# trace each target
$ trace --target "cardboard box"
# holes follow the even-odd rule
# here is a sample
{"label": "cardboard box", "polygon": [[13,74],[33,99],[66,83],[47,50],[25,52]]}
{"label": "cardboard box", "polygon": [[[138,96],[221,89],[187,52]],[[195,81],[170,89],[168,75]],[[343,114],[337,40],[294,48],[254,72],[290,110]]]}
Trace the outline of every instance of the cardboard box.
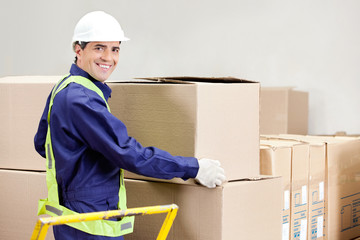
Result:
{"label": "cardboard box", "polygon": [[[259,174],[258,152],[259,94],[259,83],[230,78],[206,80],[213,83],[202,83],[200,78],[196,84],[185,80],[177,84],[169,80],[162,82],[143,84],[129,83],[125,84],[109,83],[113,90],[112,97],[110,102],[113,113],[126,123],[131,135],[138,139],[144,145],[153,145],[164,149],[175,155],[203,157],[210,157],[220,160],[227,171],[227,176],[231,179],[253,176]],[[45,160],[35,152],[33,141],[48,95],[56,82],[62,77],[58,76],[22,76],[20,77],[5,77],[0,79],[0,102],[3,110],[0,115],[4,122],[0,127],[0,168],[8,169],[39,170],[45,170]]]}
{"label": "cardboard box", "polygon": [[[202,240],[221,239],[228,240],[240,235],[245,239],[263,239],[264,235],[269,240],[279,240],[281,235],[281,208],[282,200],[281,196],[282,182],[281,178],[264,178],[251,181],[249,180],[230,182],[221,187],[210,189],[197,185],[190,185],[154,182],[125,179],[128,207],[140,207],[176,203],[179,207],[178,214],[167,239],[191,239]],[[36,213],[38,200],[47,196],[46,182],[46,174],[37,172],[4,170],[0,170],[0,183],[2,194],[1,201],[0,239],[29,239],[35,226],[38,217]],[[136,216],[134,233],[125,236],[125,240],[138,239],[156,239],[166,214],[156,215]],[[51,227],[47,235],[46,240],[54,239]]]}
{"label": "cardboard box", "polygon": [[32,170],[45,170],[45,160],[34,150],[34,139],[40,119],[44,109],[47,98],[53,86],[61,78],[58,76],[21,76],[17,77],[8,77],[0,78],[0,103],[1,107],[0,116],[2,122],[0,125],[0,168]]}
{"label": "cardboard box", "polygon": [[[0,189],[1,193],[0,204],[0,239],[30,239],[38,218],[37,214],[38,202],[40,198],[47,198],[46,173],[42,172],[21,171],[5,170],[0,169]],[[45,240],[50,240],[54,239],[52,231],[52,227],[50,227]]]}
{"label": "cardboard box", "polygon": [[[155,81],[124,83],[108,83],[113,91],[109,103],[112,113],[127,125],[129,135],[136,138],[143,146],[155,146],[169,152],[174,155],[189,156],[194,156],[198,158],[206,157],[220,160],[229,181],[259,175],[259,83],[232,78],[185,78],[175,78],[159,79]],[[126,178],[149,179],[142,176],[126,173]],[[182,182],[176,178],[175,182]]]}
{"label": "cardboard box", "polygon": [[[284,139],[280,139],[270,138],[273,146],[280,147],[291,147],[291,191],[290,212],[291,216],[290,223],[290,239],[298,240],[307,239],[308,231],[308,205],[309,199],[308,195],[309,187],[309,144],[297,141],[290,140]],[[265,140],[268,139],[262,136],[261,139]]]}
{"label": "cardboard box", "polygon": [[325,144],[321,143],[310,142],[310,160],[309,183],[309,216],[308,235],[310,239],[316,239],[321,240],[325,239],[324,223],[325,213],[325,174],[326,152]]}
{"label": "cardboard box", "polygon": [[308,92],[297,91],[290,87],[261,87],[260,96],[260,134],[307,134],[308,130]]}
{"label": "cardboard box", "polygon": [[325,195],[325,211],[326,235],[328,240],[336,240],[351,239],[360,236],[360,211],[359,213],[360,197],[359,189],[360,183],[360,139],[351,137],[331,137],[309,136],[308,137],[315,141],[326,143],[326,172]]}
{"label": "cardboard box", "polygon": [[360,215],[358,208],[360,201],[359,187],[360,183],[359,175],[360,173],[360,138],[356,137],[305,136],[299,136],[291,135],[286,137],[297,138],[312,144],[316,143],[318,144],[325,143],[326,147],[325,180],[325,204],[324,239],[335,240],[352,239],[359,236],[360,232],[360,226],[359,221]]}
{"label": "cardboard box", "polygon": [[[273,240],[277,240],[281,239],[281,208],[282,200],[281,196],[282,190],[281,178],[271,178],[253,181],[248,180],[229,182],[223,186],[212,189],[194,185],[177,184],[145,181],[139,180],[127,180],[126,185],[128,196],[128,207],[134,207],[158,205],[162,205],[174,203],[179,206],[179,211],[167,238],[167,240],[182,240],[186,239],[197,240],[228,240],[232,239]],[[162,225],[165,215],[136,216],[134,233],[125,237],[126,240],[141,239],[155,239]]]}
{"label": "cardboard box", "polygon": [[292,148],[288,146],[279,145],[279,143],[275,141],[267,140],[260,140],[260,174],[265,175],[282,176],[283,182],[283,188],[282,223],[282,240],[286,240],[290,239],[290,230],[291,214],[290,210],[291,202],[291,162]]}
{"label": "cardboard box", "polygon": [[309,214],[308,235],[310,239],[316,239],[321,240],[325,239],[325,232],[326,234],[325,225],[325,174],[326,152],[326,147],[323,142],[317,141],[312,139],[307,136],[301,135],[295,135],[283,134],[275,137],[296,140],[309,143],[310,145],[309,154],[310,152],[309,179]]}

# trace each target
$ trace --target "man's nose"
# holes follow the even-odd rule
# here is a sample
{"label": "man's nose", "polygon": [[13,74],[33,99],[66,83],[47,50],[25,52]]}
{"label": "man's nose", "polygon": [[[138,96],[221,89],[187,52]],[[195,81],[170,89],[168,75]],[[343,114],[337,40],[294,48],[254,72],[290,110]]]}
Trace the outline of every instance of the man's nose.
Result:
{"label": "man's nose", "polygon": [[105,50],[102,55],[101,58],[106,61],[110,61],[111,59],[111,51],[107,50]]}

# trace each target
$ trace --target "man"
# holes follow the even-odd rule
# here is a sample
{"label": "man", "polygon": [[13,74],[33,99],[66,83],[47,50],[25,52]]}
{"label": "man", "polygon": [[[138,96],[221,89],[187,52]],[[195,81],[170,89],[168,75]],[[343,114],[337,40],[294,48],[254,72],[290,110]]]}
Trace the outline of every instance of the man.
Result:
{"label": "man", "polygon": [[[194,178],[201,184],[210,188],[220,185],[225,181],[225,174],[218,161],[204,158],[199,160],[193,157],[173,156],[167,152],[155,147],[144,147],[133,138],[128,135],[125,125],[110,113],[107,102],[112,90],[104,83],[117,66],[121,41],[128,41],[115,18],[101,11],[95,11],[87,14],[80,19],[74,30],[73,43],[73,48],[76,54],[75,63],[71,66],[70,73],[57,84],[49,96],[34,140],[36,149],[40,155],[47,158],[47,169],[48,199],[40,201],[40,214],[47,213],[54,216],[60,215],[112,210],[126,208],[126,200],[122,169],[154,178],[170,179],[176,177],[184,179]],[[121,220],[104,220],[91,223],[55,226],[54,231],[55,239],[123,239],[122,235],[132,231],[133,220],[128,217]]]}

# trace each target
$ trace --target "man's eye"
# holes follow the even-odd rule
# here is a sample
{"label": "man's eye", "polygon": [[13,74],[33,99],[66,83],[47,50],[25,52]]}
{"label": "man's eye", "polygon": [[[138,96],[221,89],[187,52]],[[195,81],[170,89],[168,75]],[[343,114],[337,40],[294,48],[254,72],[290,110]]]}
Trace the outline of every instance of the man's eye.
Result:
{"label": "man's eye", "polygon": [[102,47],[98,47],[94,49],[97,49],[95,50],[101,51],[104,49]]}

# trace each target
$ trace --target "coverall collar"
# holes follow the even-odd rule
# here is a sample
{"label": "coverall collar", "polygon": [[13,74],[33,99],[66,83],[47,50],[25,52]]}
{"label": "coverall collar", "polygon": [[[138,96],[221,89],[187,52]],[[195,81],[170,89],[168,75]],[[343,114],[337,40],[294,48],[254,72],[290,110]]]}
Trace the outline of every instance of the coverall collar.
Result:
{"label": "coverall collar", "polygon": [[70,74],[74,76],[81,76],[86,78],[90,80],[103,92],[104,96],[104,97],[107,101],[110,96],[111,98],[111,93],[112,91],[110,87],[105,83],[100,82],[95,79],[89,74],[85,71],[80,68],[75,64],[72,64],[70,71]]}

